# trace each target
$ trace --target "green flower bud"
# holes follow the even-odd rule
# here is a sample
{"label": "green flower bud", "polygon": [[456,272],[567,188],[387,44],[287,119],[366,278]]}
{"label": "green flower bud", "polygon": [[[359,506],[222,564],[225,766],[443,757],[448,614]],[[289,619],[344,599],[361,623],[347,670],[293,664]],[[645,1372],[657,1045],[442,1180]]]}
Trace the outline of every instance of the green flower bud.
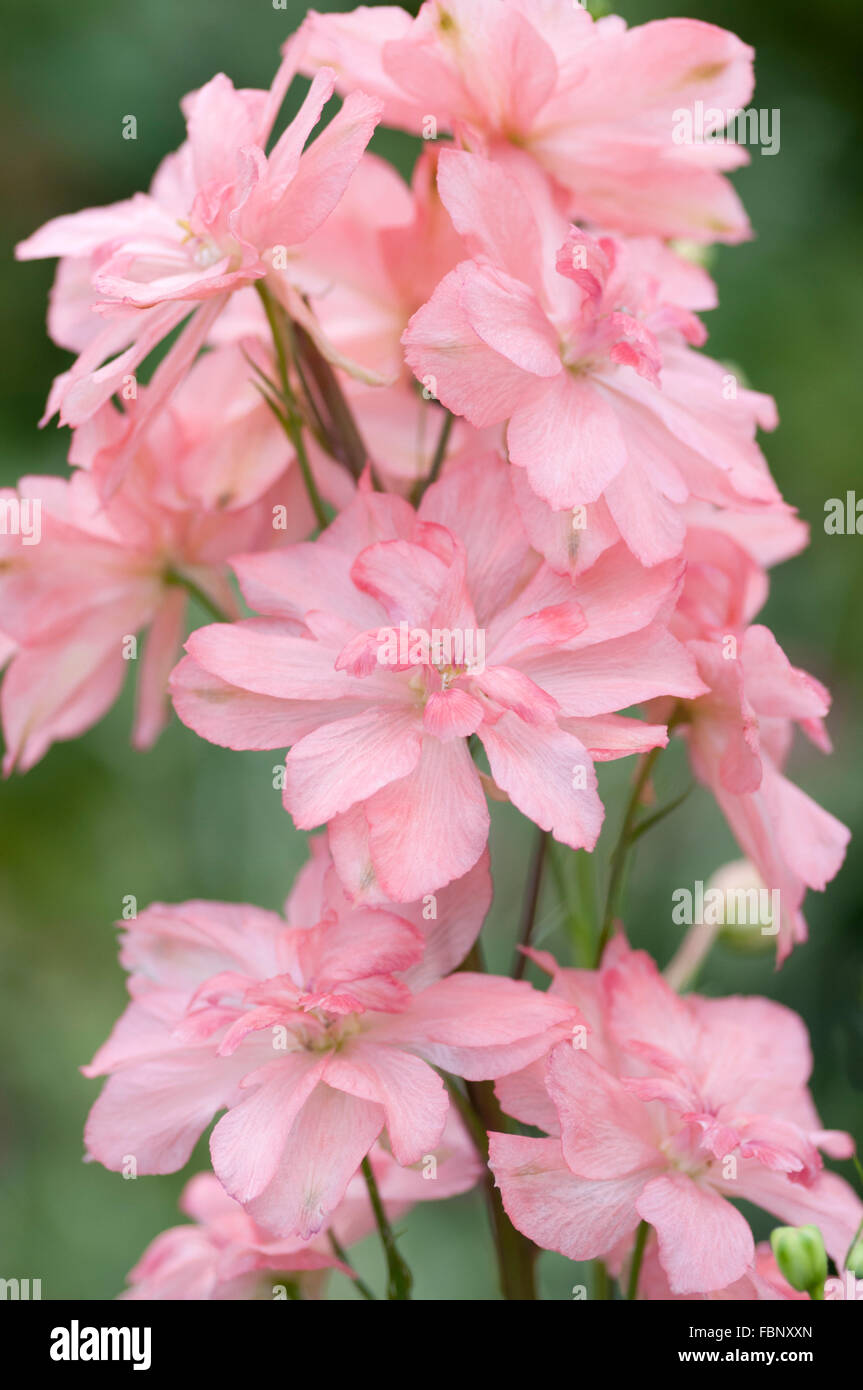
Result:
{"label": "green flower bud", "polygon": [[779,1227],[771,1233],[771,1246],[781,1272],[794,1290],[808,1293],[814,1298],[823,1298],[824,1284],[828,1276],[827,1256],[820,1230],[814,1224],[798,1227]]}
{"label": "green flower bud", "polygon": [[728,948],[748,954],[760,954],[775,950],[775,940],[779,930],[779,921],[774,919],[774,908],[778,909],[778,896],[766,890],[764,882],[753,865],[745,859],[734,861],[723,866],[714,873],[706,885],[706,894],[718,889],[724,900],[719,917],[721,943]]}
{"label": "green flower bud", "polygon": [[852,1244],[845,1261],[845,1268],[851,1272],[858,1279],[863,1279],[863,1229],[860,1229]]}

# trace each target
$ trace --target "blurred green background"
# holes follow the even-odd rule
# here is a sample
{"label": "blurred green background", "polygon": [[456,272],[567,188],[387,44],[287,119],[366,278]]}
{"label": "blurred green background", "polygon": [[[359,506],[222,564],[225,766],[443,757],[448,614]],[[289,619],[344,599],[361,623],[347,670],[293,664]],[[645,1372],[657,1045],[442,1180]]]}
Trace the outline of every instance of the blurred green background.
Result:
{"label": "blurred green background", "polygon": [[[125,1004],[112,924],[127,893],[147,902],[205,897],[279,906],[305,853],[271,784],[275,756],[227,753],[200,741],[174,721],[150,756],[134,755],[129,747],[130,691],[104,722],[75,744],[57,746],[33,772],[0,786],[0,1276],[42,1278],[45,1298],[112,1298],[149,1239],[174,1221],[183,1175],[127,1181],[81,1161],[83,1121],[98,1087],[78,1074]],[[692,0],[679,8],[661,0],[626,0],[618,7],[630,23],[685,13],[731,27],[758,49],[756,106],[781,110],[781,153],[760,155],[735,178],[758,234],[754,242],[716,255],[721,307],[708,317],[711,354],[738,363],[752,384],[777,396],[782,424],[764,446],[781,489],[812,525],[812,548],[776,573],[766,617],[793,660],[829,683],[836,697],[830,725],[837,751],[831,759],[796,747],[791,774],[860,835],[863,666],[858,626],[863,603],[863,538],[824,535],[824,501],[857,486],[860,428],[861,218],[859,74],[861,11],[855,1]],[[222,68],[241,86],[268,86],[281,42],[305,9],[295,0],[276,10],[270,0],[77,0],[5,0],[0,175],[6,183],[0,294],[5,344],[0,411],[3,484],[28,471],[63,471],[66,432],[35,430],[51,378],[68,359],[45,338],[43,315],[54,263],[13,264],[11,245],[53,215],[122,198],[147,185],[158,159],[183,138],[178,99]],[[803,1013],[817,1052],[814,1092],[827,1127],[848,1127],[863,1141],[863,939],[860,909],[863,863],[853,844],[848,863],[825,896],[807,900],[811,939],[777,975],[771,955],[745,956],[717,947],[701,981],[707,992],[765,992]],[[631,878],[626,918],[631,937],[666,963],[679,937],[670,917],[672,889],[704,878],[737,853],[718,813],[700,790],[642,844]],[[404,1244],[421,1298],[480,1299],[497,1296],[482,1206],[476,1196],[418,1209],[406,1221]],[[491,965],[507,968],[531,837],[510,808],[495,808],[492,845],[498,897],[486,934]],[[605,769],[608,824],[594,860],[601,876],[621,814],[625,766]],[[583,1274],[559,1256],[542,1257],[544,1296],[565,1299]],[[667,754],[657,779],[660,801],[686,785],[687,771],[679,749]],[[549,890],[540,907],[540,944],[562,950],[561,915]],[[382,133],[373,146],[408,167],[412,142]],[[367,1241],[356,1261],[369,1278],[381,1280],[377,1250]],[[138,117],[137,141],[120,136],[127,114]],[[345,1281],[336,1279],[332,1296],[353,1296]]]}

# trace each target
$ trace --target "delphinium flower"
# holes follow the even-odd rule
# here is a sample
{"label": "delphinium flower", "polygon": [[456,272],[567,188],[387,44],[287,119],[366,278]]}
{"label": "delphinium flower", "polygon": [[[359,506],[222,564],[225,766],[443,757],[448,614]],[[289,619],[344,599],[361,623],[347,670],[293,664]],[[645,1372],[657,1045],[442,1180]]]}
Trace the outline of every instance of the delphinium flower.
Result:
{"label": "delphinium flower", "polygon": [[[276,1238],[259,1226],[226,1192],[213,1173],[197,1173],[185,1186],[179,1205],[190,1221],[162,1232],[149,1246],[128,1276],[130,1287],[120,1298],[139,1300],[231,1300],[276,1297],[282,1278],[292,1281],[303,1299],[324,1297],[330,1273],[335,1269],[354,1278],[354,1271],[333,1253],[336,1248],[343,1251],[375,1231],[375,1221],[365,1181],[359,1172],[350,1180],[342,1200],[329,1219],[326,1230],[306,1239],[297,1236]],[[370,1151],[369,1160],[380,1197],[391,1222],[401,1220],[414,1203],[429,1200],[443,1200],[468,1190],[480,1179],[481,1167],[475,1147],[458,1116],[450,1112],[443,1135],[434,1152],[415,1167],[402,1168],[380,1142]]]}
{"label": "delphinium flower", "polygon": [[661,1264],[656,1239],[651,1237],[645,1247],[638,1286],[639,1297],[651,1301],[799,1301],[808,1299],[809,1295],[796,1290],[785,1280],[767,1241],[756,1244],[754,1262],[741,1277],[723,1288],[707,1293],[673,1294]]}
{"label": "delphinium flower", "polygon": [[497,1084],[505,1111],[546,1131],[548,1139],[492,1134],[490,1160],[509,1217],[532,1241],[578,1260],[606,1256],[632,1241],[642,1220],[655,1230],[660,1265],[673,1293],[711,1293],[745,1277],[756,1252],[750,1226],[732,1202],[743,1199],[792,1224],[817,1223],[830,1255],[841,1265],[863,1216],[863,1204],[845,1180],[824,1169],[819,1149],[839,1159],[854,1152],[850,1135],[823,1130],[808,1089],[812,1060],[806,1028],[794,1013],[773,1001],[756,997],[708,998],[675,994],[650,959],[620,937],[611,942],[598,972],[558,968],[544,953],[539,960],[554,973],[552,992],[577,1006],[587,1025],[580,1035],[553,1047],[544,1061]]}
{"label": "delphinium flower", "polygon": [[[823,721],[830,708],[830,694],[817,679],[792,665],[767,626],[753,621],[768,595],[766,572],[747,542],[746,530],[735,539],[733,526],[714,530],[715,516],[700,514],[688,530],[686,546],[687,573],[671,626],[694,657],[709,693],[677,706],[678,728],[686,740],[696,777],[711,790],[740,846],[768,889],[778,891],[780,912],[777,948],[779,962],[808,934],[801,908],[807,887],[822,891],[841,868],[850,834],[846,827],[784,774],[795,725],[824,753],[832,749]],[[797,535],[785,525],[765,547],[765,555],[783,557]],[[660,701],[654,709],[655,718],[670,718],[668,706]]]}
{"label": "delphinium flower", "polygon": [[112,706],[130,669],[138,671],[134,742],[139,749],[151,746],[167,718],[166,681],[187,630],[190,591],[217,611],[238,612],[225,561],[250,548],[261,550],[309,534],[315,521],[289,444],[249,380],[238,350],[227,348],[206,355],[195,365],[172,401],[140,437],[121,485],[106,502],[101,497],[99,469],[109,469],[126,433],[123,414],[108,402],[73,437],[71,478],[35,476],[20,479],[14,501],[40,519],[37,545],[25,531],[0,536],[0,606],[6,631],[16,644],[0,692],[7,770],[27,771],[55,741],[79,736]]}
{"label": "delphinium flower", "polygon": [[[710,278],[655,239],[593,235],[569,223],[535,184],[472,153],[443,150],[439,162],[439,191],[472,255],[447,275],[410,323],[404,337],[407,361],[421,381],[432,381],[440,402],[480,429],[506,420],[508,456],[542,504],[566,516],[573,547],[580,542],[579,567],[584,568],[621,536],[643,564],[651,565],[680,553],[686,531],[682,505],[691,497],[746,508],[778,504],[779,495],[754,437],[757,425],[770,429],[777,423],[772,400],[742,387],[722,366],[695,350],[707,336],[694,311],[716,302]],[[553,523],[526,500],[537,538]]]}
{"label": "delphinium flower", "polygon": [[[297,249],[315,233],[338,202],[369,141],[379,115],[380,102],[359,93],[349,97],[323,132],[304,149],[334,88],[334,73],[323,68],[316,76],[298,114],[266,154],[268,140],[297,63],[294,49],[290,47],[269,91],[236,88],[223,73],[183,100],[187,141],[160,164],[149,192],[116,204],[54,219],[17,247],[18,258],[62,257],[51,316],[60,344],[80,353],[72,367],[54,381],[44,419],[58,412],[61,424],[80,425],[125,386],[157,346],[182,323],[185,327],[152,374],[146,409],[135,412],[135,434],[170,398],[235,291],[264,282],[276,298],[288,304],[294,317],[306,315],[289,271]],[[126,453],[117,459],[110,485],[121,475]],[[94,314],[104,326],[93,333]]]}
{"label": "delphinium flower", "polygon": [[649,749],[666,741],[666,731],[616,713],[658,692],[697,693],[703,689],[689,660],[664,626],[681,574],[675,561],[645,573],[622,545],[607,553],[578,587],[540,562],[524,535],[505,464],[492,455],[451,469],[427,492],[417,513],[403,500],[363,490],[316,543],[237,561],[235,568],[247,602],[264,617],[197,630],[172,678],[174,705],[182,720],[211,741],[236,748],[292,747],[286,761],[284,800],[300,829],[329,823],[334,856],[347,882],[374,879],[393,900],[410,901],[468,871],[484,850],[489,824],[484,787],[467,742],[475,734],[484,747],[494,782],[529,818],[571,847],[594,846],[603,818],[592,761]]}
{"label": "delphinium flower", "polygon": [[300,32],[307,71],[323,61],[336,69],[340,90],[372,92],[383,101],[383,123],[426,135],[449,132],[496,160],[530,158],[561,191],[569,214],[631,232],[734,242],[748,236],[748,220],[736,194],[721,172],[747,162],[747,153],[731,141],[690,140],[679,113],[705,109],[709,135],[721,130],[749,99],[753,88],[752,49],[722,28],[690,19],[663,19],[628,30],[623,19],[612,14],[595,22],[585,7],[568,0],[426,0],[415,19],[398,6],[361,7],[347,14],[310,14]]}
{"label": "delphinium flower", "polygon": [[[54,741],[82,734],[111,706],[143,639],[133,742],[149,747],[166,721],[166,685],[181,721],[207,741],[236,750],[288,750],[276,781],[298,830],[323,828],[281,914],[250,905],[198,900],[149,906],[121,926],[131,1002],[84,1074],[108,1076],[85,1129],[87,1157],[116,1172],[175,1173],[208,1129],[212,1170],[191,1179],[181,1203],[193,1222],[162,1232],[130,1275],[129,1299],[321,1298],[334,1269],[360,1283],[347,1249],[377,1226],[387,1262],[388,1298],[408,1298],[412,1281],[391,1226],[414,1203],[480,1188],[489,1206],[504,1298],[535,1298],[535,1247],[602,1261],[633,1298],[775,1300],[819,1296],[827,1253],[848,1278],[859,1265],[863,1202],[821,1159],[852,1156],[851,1136],[822,1126],[809,1091],[812,1056],[802,1020],[770,999],[682,994],[711,941],[690,937],[663,974],[614,927],[630,846],[676,802],[644,814],[657,758],[673,733],[686,738],[696,779],[713,793],[748,860],[730,870],[780,893],[778,959],[805,936],[802,897],[838,872],[848,832],[783,773],[794,723],[826,751],[827,690],[788,661],[769,629],[755,621],[767,597],[767,569],[805,546],[808,531],[774,483],[756,435],[776,425],[775,404],[705,353],[701,314],[718,303],[701,251],[672,240],[739,242],[748,220],[724,173],[746,158],[722,133],[752,92],[752,50],[724,29],[679,18],[632,28],[566,0],[426,0],[416,18],[391,5],[304,20],[269,91],[239,90],[221,73],[183,100],[187,141],[161,164],[148,194],[51,221],[18,248],[19,257],[59,256],[48,333],[77,359],[53,384],[46,413],[73,427],[70,477],[28,477],[0,497],[0,693],[7,769],[31,767]],[[556,845],[593,852],[605,819],[595,764],[630,756],[636,768],[600,911],[562,901],[580,968],[562,966],[539,944],[556,923],[537,915],[554,873],[563,900],[572,862]],[[480,933],[492,898],[489,801],[508,801],[534,835],[513,975],[488,973]],[[367,147],[379,120],[425,138],[410,183]],[[774,1253],[756,1245],[739,1199],[812,1231],[774,1233]],[[312,79],[297,116],[277,135],[277,114],[297,72]],[[818,1247],[817,1278],[790,1273],[782,1242]],[[520,978],[529,960],[553,977],[547,990]],[[345,100],[312,139],[335,90]],[[708,139],[693,135],[699,103]]]}
{"label": "delphinium flower", "polygon": [[342,1198],[351,1177],[384,1129],[396,1162],[410,1166],[435,1149],[449,1113],[448,1093],[435,1065],[470,1079],[494,1078],[529,1062],[571,1028],[575,1012],[568,1004],[518,981],[466,971],[450,974],[477,936],[491,893],[485,862],[438,895],[435,917],[418,926],[389,907],[351,905],[333,869],[313,860],[288,905],[288,919],[249,906],[202,902],[151,906],[126,927],[121,958],[130,972],[131,1004],[85,1074],[111,1074],[86,1126],[87,1153],[115,1171],[133,1153],[140,1173],[173,1172],[188,1160],[195,1142],[217,1112],[227,1108],[210,1137],[214,1171],[225,1188],[258,1224],[277,1235],[308,1237],[319,1231]]}

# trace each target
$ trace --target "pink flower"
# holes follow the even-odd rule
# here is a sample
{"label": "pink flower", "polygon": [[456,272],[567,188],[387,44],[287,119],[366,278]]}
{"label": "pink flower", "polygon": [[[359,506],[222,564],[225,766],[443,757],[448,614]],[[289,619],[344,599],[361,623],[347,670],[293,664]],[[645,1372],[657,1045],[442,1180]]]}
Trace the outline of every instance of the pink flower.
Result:
{"label": "pink flower", "polygon": [[246,600],[266,617],[198,630],[171,681],[178,716],[204,738],[236,749],[292,747],[286,761],[284,803],[301,830],[329,823],[333,854],[344,882],[357,892],[373,883],[392,901],[410,901],[464,874],[479,859],[488,838],[488,812],[481,778],[467,742],[475,733],[485,749],[494,781],[528,817],[571,847],[595,845],[603,814],[592,763],[664,744],[666,731],[612,714],[660,691],[699,693],[704,687],[662,621],[675,596],[680,571],[675,563],[645,573],[621,546],[608,554],[576,588],[539,562],[524,536],[505,464],[492,455],[452,468],[426,494],[417,515],[403,500],[364,489],[316,543],[285,549],[279,557],[249,556],[235,565]]}
{"label": "pink flower", "polygon": [[[282,432],[247,379],[250,371],[234,348],[204,355],[174,398],[140,437],[122,486],[103,504],[99,484],[127,436],[126,418],[108,402],[73,438],[72,460],[81,465],[68,480],[39,476],[21,479],[16,503],[40,518],[38,544],[22,532],[0,536],[0,608],[6,633],[17,642],[0,696],[6,747],[5,770],[28,770],[55,741],[76,737],[101,718],[117,697],[128,669],[139,670],[134,742],[141,749],[153,744],[167,716],[166,682],[186,631],[188,597],[178,578],[189,580],[222,609],[237,611],[225,566],[229,555],[307,535],[314,521],[299,472]],[[147,633],[140,662],[137,643]]]}
{"label": "pink flower", "polygon": [[650,1237],[645,1251],[638,1287],[638,1297],[650,1301],[695,1301],[702,1300],[727,1301],[809,1301],[809,1294],[795,1291],[781,1273],[769,1244],[761,1241],[755,1248],[754,1262],[741,1278],[723,1288],[707,1293],[673,1294],[660,1261],[657,1241]]}
{"label": "pink flower", "polygon": [[434,1066],[474,1079],[495,1077],[531,1062],[569,1029],[574,1012],[566,1002],[542,994],[522,982],[464,972],[441,978],[461,961],[478,933],[491,894],[486,860],[427,904],[394,913],[391,907],[352,907],[321,844],[288,900],[288,927],[278,915],[251,907],[195,902],[173,907],[153,905],[127,926],[121,958],[130,972],[132,1002],[85,1075],[111,1074],[86,1126],[87,1152],[115,1172],[132,1153],[140,1173],[169,1172],[182,1166],[216,1111],[227,1109],[210,1136],[213,1167],[224,1188],[269,1232],[306,1238],[318,1231],[341,1201],[350,1179],[384,1129],[395,1161],[409,1166],[436,1150],[449,1110],[447,1091]]}
{"label": "pink flower", "polygon": [[319,1236],[307,1241],[300,1238],[275,1239],[259,1229],[241,1207],[230,1198],[212,1173],[199,1173],[185,1185],[179,1207],[194,1223],[168,1228],[153,1240],[129,1275],[130,1288],[120,1297],[129,1300],[238,1300],[255,1298],[262,1285],[262,1271],[271,1270],[297,1276],[297,1283],[307,1280],[309,1273],[344,1268],[324,1238]]}
{"label": "pink flower", "polygon": [[[339,200],[371,136],[381,108],[377,100],[355,93],[308,149],[303,148],[333,90],[334,73],[319,71],[297,116],[266,156],[264,150],[296,64],[293,48],[287,54],[270,91],[237,90],[222,73],[183,100],[187,142],[159,166],[150,191],[123,202],[54,219],[17,248],[19,259],[63,256],[51,316],[59,341],[80,353],[72,368],[55,380],[44,419],[59,411],[61,424],[81,425],[121,388],[160,342],[186,319],[185,328],[153,374],[148,395],[148,415],[162,407],[181,380],[234,291],[263,280],[297,317],[302,315],[302,302],[292,288],[290,263],[297,249],[320,227]],[[92,314],[97,314],[103,326],[94,332]]]}
{"label": "pink flower", "polygon": [[[446,276],[404,334],[407,361],[421,381],[430,382],[442,403],[480,429],[505,420],[510,461],[526,472],[526,486],[552,513],[584,509],[584,518],[565,516],[572,552],[581,541],[578,568],[584,569],[621,535],[643,564],[652,565],[680,553],[686,531],[682,505],[690,496],[732,507],[775,505],[779,497],[755,438],[756,424],[772,429],[776,412],[771,399],[744,389],[721,366],[693,350],[707,335],[692,309],[711,307],[716,297],[710,278],[656,241],[595,238],[566,222],[535,183],[466,152],[442,151],[439,163],[439,194],[473,255]],[[533,540],[554,559],[553,519],[526,496],[525,518]]]}
{"label": "pink flower", "polygon": [[[376,385],[342,369],[337,373],[378,478],[391,490],[403,492],[428,472],[445,416],[428,395],[419,394],[412,374],[405,366],[401,338],[413,313],[427,300],[442,277],[467,253],[438,194],[436,184],[437,152],[430,148],[417,161],[410,188],[388,163],[366,152],[337,208],[291,264],[296,283],[308,297],[325,338],[341,360],[360,364]],[[237,293],[213,333],[222,342],[256,336],[269,343],[270,331],[258,296],[248,288]],[[450,438],[448,457],[455,457],[480,439],[465,420],[458,420]],[[313,459],[321,454],[313,438],[306,444]],[[489,445],[498,443],[502,434],[498,427]]]}
{"label": "pink flower", "polygon": [[[691,528],[686,543],[687,574],[672,627],[693,655],[709,692],[680,710],[695,774],[712,792],[745,856],[752,862],[766,887],[779,892],[780,926],[776,941],[779,963],[808,935],[801,909],[807,887],[821,892],[840,869],[850,836],[848,829],[783,775],[795,723],[825,753],[832,747],[822,722],[830,707],[830,693],[815,678],[792,666],[767,627],[750,622],[766,599],[767,581],[761,566],[731,535],[707,529],[709,523]],[[666,705],[659,705],[658,716],[668,718]]]}
{"label": "pink flower", "polygon": [[300,32],[309,72],[322,61],[336,68],[342,92],[361,88],[382,98],[384,122],[420,134],[448,131],[502,160],[514,149],[527,152],[565,193],[571,214],[635,233],[737,242],[748,235],[748,221],[735,193],[719,171],[746,163],[747,155],[736,145],[688,140],[685,118],[702,102],[711,134],[748,102],[753,89],[752,50],[727,31],[690,19],[665,19],[627,31],[624,21],[613,15],[595,23],[584,7],[564,0],[428,0],[415,20],[398,7],[361,7],[347,15],[310,13]]}
{"label": "pink flower", "polygon": [[[304,1240],[299,1235],[275,1239],[260,1227],[225,1191],[213,1173],[199,1173],[186,1184],[179,1205],[193,1223],[171,1228],[155,1238],[128,1277],[131,1287],[120,1297],[137,1300],[230,1300],[272,1297],[273,1274],[264,1279],[265,1270],[295,1276],[304,1298],[322,1297],[328,1273],[335,1268],[349,1273],[336,1257],[325,1231]],[[399,1221],[416,1201],[441,1200],[471,1189],[483,1171],[478,1154],[457,1114],[450,1112],[440,1144],[421,1167],[400,1167],[386,1148],[377,1143],[368,1155],[390,1223]],[[345,1249],[373,1232],[375,1223],[364,1178],[358,1172],[348,1183],[344,1197],[326,1225]]]}
{"label": "pink flower", "polygon": [[791,1224],[818,1224],[830,1255],[841,1264],[863,1215],[863,1205],[846,1182],[823,1168],[818,1148],[840,1159],[854,1151],[851,1136],[822,1129],[807,1087],[812,1062],[806,1031],[799,1017],[768,999],[677,997],[645,953],[631,951],[620,937],[607,950],[600,972],[560,969],[543,953],[540,960],[554,975],[553,992],[572,1002],[587,1020],[586,1036],[555,1045],[544,1062],[497,1083],[503,1108],[523,1122],[541,1127],[552,1137],[541,1139],[492,1134],[490,1162],[510,1220],[536,1243],[577,1260],[606,1256],[632,1240],[641,1219],[655,1229],[660,1264],[672,1294],[709,1293],[742,1280],[754,1261],[755,1247],[747,1221],[728,1200],[746,1200]]}

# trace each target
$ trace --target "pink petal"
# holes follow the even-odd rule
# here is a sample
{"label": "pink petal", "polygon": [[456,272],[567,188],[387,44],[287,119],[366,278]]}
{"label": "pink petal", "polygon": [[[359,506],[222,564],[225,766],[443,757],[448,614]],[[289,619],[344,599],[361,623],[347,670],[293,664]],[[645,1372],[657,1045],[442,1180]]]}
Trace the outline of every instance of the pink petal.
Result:
{"label": "pink petal", "polygon": [[248,619],[235,623],[214,623],[198,629],[190,635],[186,645],[189,656],[211,674],[253,693],[285,700],[330,700],[349,694],[353,686],[345,673],[336,671],[334,652],[322,643],[293,635],[268,619]]}
{"label": "pink petal", "polygon": [[319,727],[321,720],[321,704],[318,700],[290,701],[250,692],[212,675],[187,655],[173,670],[170,680],[170,690],[174,708],[180,720],[201,737],[222,747],[249,750],[284,749]]}
{"label": "pink petal", "polygon": [[578,1019],[571,1005],[549,994],[542,994],[525,982],[461,971],[440,981],[416,996],[406,1012],[376,1024],[375,1040],[386,1040],[414,1050],[435,1065],[471,1080],[494,1078],[524,1066],[547,1051]]}
{"label": "pink petal", "polygon": [[510,469],[496,453],[467,457],[461,462],[448,464],[445,474],[424,495],[419,511],[420,518],[442,524],[464,543],[467,559],[467,582],[479,624],[484,626],[491,614],[501,608],[522,577],[529,546],[511,490]]}
{"label": "pink petal", "polygon": [[473,328],[461,301],[462,288],[476,272],[472,262],[464,262],[442,280],[427,303],[412,317],[402,338],[407,364],[415,374],[448,409],[467,418],[476,428],[483,428],[508,418],[517,402],[531,386],[533,377],[507,358],[487,346]]}
{"label": "pink petal", "polygon": [[297,173],[289,185],[283,202],[276,201],[261,232],[272,242],[293,246],[305,241],[325,220],[337,205],[370,140],[381,114],[381,102],[360,92],[349,94],[336,115],[301,156]]}
{"label": "pink petal", "polygon": [[473,264],[463,276],[459,295],[460,305],[472,329],[488,347],[532,376],[547,378],[557,377],[563,373],[558,336],[533,292],[521,281],[489,264]]}
{"label": "pink petal", "polygon": [[473,257],[484,257],[539,293],[542,287],[541,250],[538,231],[529,203],[518,183],[493,161],[463,150],[443,148],[438,160],[438,189],[441,198],[457,230],[465,240]]}
{"label": "pink petal", "polygon": [[327,1083],[360,1099],[375,1102],[383,1108],[393,1154],[399,1164],[410,1165],[434,1149],[441,1137],[449,1107],[447,1091],[439,1076],[423,1061],[395,1048],[377,1046],[372,1042],[361,1041],[332,1058],[327,1071]]}
{"label": "pink petal", "polygon": [[85,1128],[86,1151],[111,1171],[121,1171],[128,1156],[133,1155],[140,1173],[170,1173],[185,1165],[201,1134],[217,1111],[229,1102],[249,1064],[248,1057],[240,1051],[231,1058],[217,1058],[209,1048],[177,1049],[168,1055],[124,1068],[109,1078],[92,1109]]}
{"label": "pink petal", "polygon": [[522,402],[513,400],[507,439],[512,463],[526,468],[532,489],[556,511],[596,501],[627,462],[626,447],[611,403],[590,380],[563,371],[558,378],[543,385]]}
{"label": "pink petal", "polygon": [[275,1175],[265,1190],[248,1204],[247,1211],[260,1226],[278,1236],[295,1234],[305,1239],[319,1231],[344,1194],[346,1187],[383,1127],[385,1114],[380,1107],[320,1084],[303,1107],[285,1143]]}
{"label": "pink petal", "polygon": [[565,718],[560,720],[560,727],[572,734],[584,745],[593,762],[613,760],[627,755],[645,753],[656,747],[665,747],[669,741],[666,726],[648,724],[641,720],[617,715],[606,715],[583,719]]}
{"label": "pink petal", "polygon": [[673,1293],[711,1292],[741,1279],[754,1258],[755,1249],[751,1231],[745,1219],[728,1201],[681,1173],[670,1173],[648,1181],[637,1203],[638,1214],[656,1229],[659,1245],[659,1257]]}
{"label": "pink petal", "polygon": [[816,1224],[820,1230],[828,1253],[839,1268],[843,1268],[846,1256],[863,1217],[863,1204],[851,1186],[836,1174],[825,1170],[809,1185],[792,1181],[784,1174],[756,1165],[746,1165],[737,1182],[726,1187],[728,1195],[749,1201],[767,1211],[781,1222],[789,1225]]}
{"label": "pink petal", "polygon": [[[413,771],[384,787],[365,802],[370,852],[377,879],[383,891],[395,902],[410,902],[451,882],[473,867],[486,846],[489,822],[488,810],[479,779],[465,742],[458,739],[442,742],[427,736],[422,739],[422,754]],[[388,748],[381,755],[389,772],[392,767],[392,751]]]}
{"label": "pink petal", "polygon": [[554,725],[529,725],[508,711],[493,725],[485,724],[478,732],[487,753],[493,778],[525,815],[544,830],[550,830],[556,839],[575,848],[594,848],[605,814],[596,789],[596,778],[593,766],[584,748],[573,735]]}
{"label": "pink petal", "polygon": [[272,1179],[278,1166],[281,1154],[297,1116],[321,1079],[326,1059],[312,1052],[295,1052],[268,1064],[244,1080],[244,1097],[223,1116],[213,1130],[210,1145],[214,1170],[227,1191],[239,1202],[246,1203],[260,1195]]}
{"label": "pink petal", "polygon": [[596,1062],[587,1051],[575,1049],[569,1042],[554,1048],[548,1059],[548,1089],[559,1116],[562,1151],[572,1173],[587,1179],[614,1179],[661,1163],[647,1108],[630,1094],[614,1075]]}
{"label": "pink petal", "polygon": [[481,702],[467,692],[459,689],[450,689],[446,691],[435,692],[426,703],[423,718],[424,728],[438,739],[445,741],[457,738],[465,738],[476,732],[485,717],[485,709]]}
{"label": "pink petal", "polygon": [[323,726],[294,745],[286,761],[284,802],[300,829],[314,828],[391,784],[400,785],[420,762],[423,743],[417,729],[417,720],[412,710],[372,707],[361,713]]}
{"label": "pink petal", "polygon": [[572,651],[567,648],[527,656],[519,663],[527,675],[556,699],[563,715],[579,717],[601,715],[663,695],[676,694],[688,700],[706,692],[690,651],[674,638],[663,623],[651,623],[647,628],[610,641]]}
{"label": "pink petal", "polygon": [[136,715],[133,742],[135,747],[143,749],[150,747],[158,736],[167,719],[169,711],[167,700],[169,675],[175,664],[184,633],[186,598],[184,591],[178,587],[167,595],[145,639],[144,654],[138,679]]}
{"label": "pink petal", "polygon": [[607,1182],[579,1179],[568,1170],[557,1139],[538,1139],[494,1133],[490,1135],[490,1163],[506,1212],[514,1226],[543,1249],[555,1250],[575,1261],[604,1257],[637,1228],[639,1220],[636,1203],[646,1181],[643,1172]]}

